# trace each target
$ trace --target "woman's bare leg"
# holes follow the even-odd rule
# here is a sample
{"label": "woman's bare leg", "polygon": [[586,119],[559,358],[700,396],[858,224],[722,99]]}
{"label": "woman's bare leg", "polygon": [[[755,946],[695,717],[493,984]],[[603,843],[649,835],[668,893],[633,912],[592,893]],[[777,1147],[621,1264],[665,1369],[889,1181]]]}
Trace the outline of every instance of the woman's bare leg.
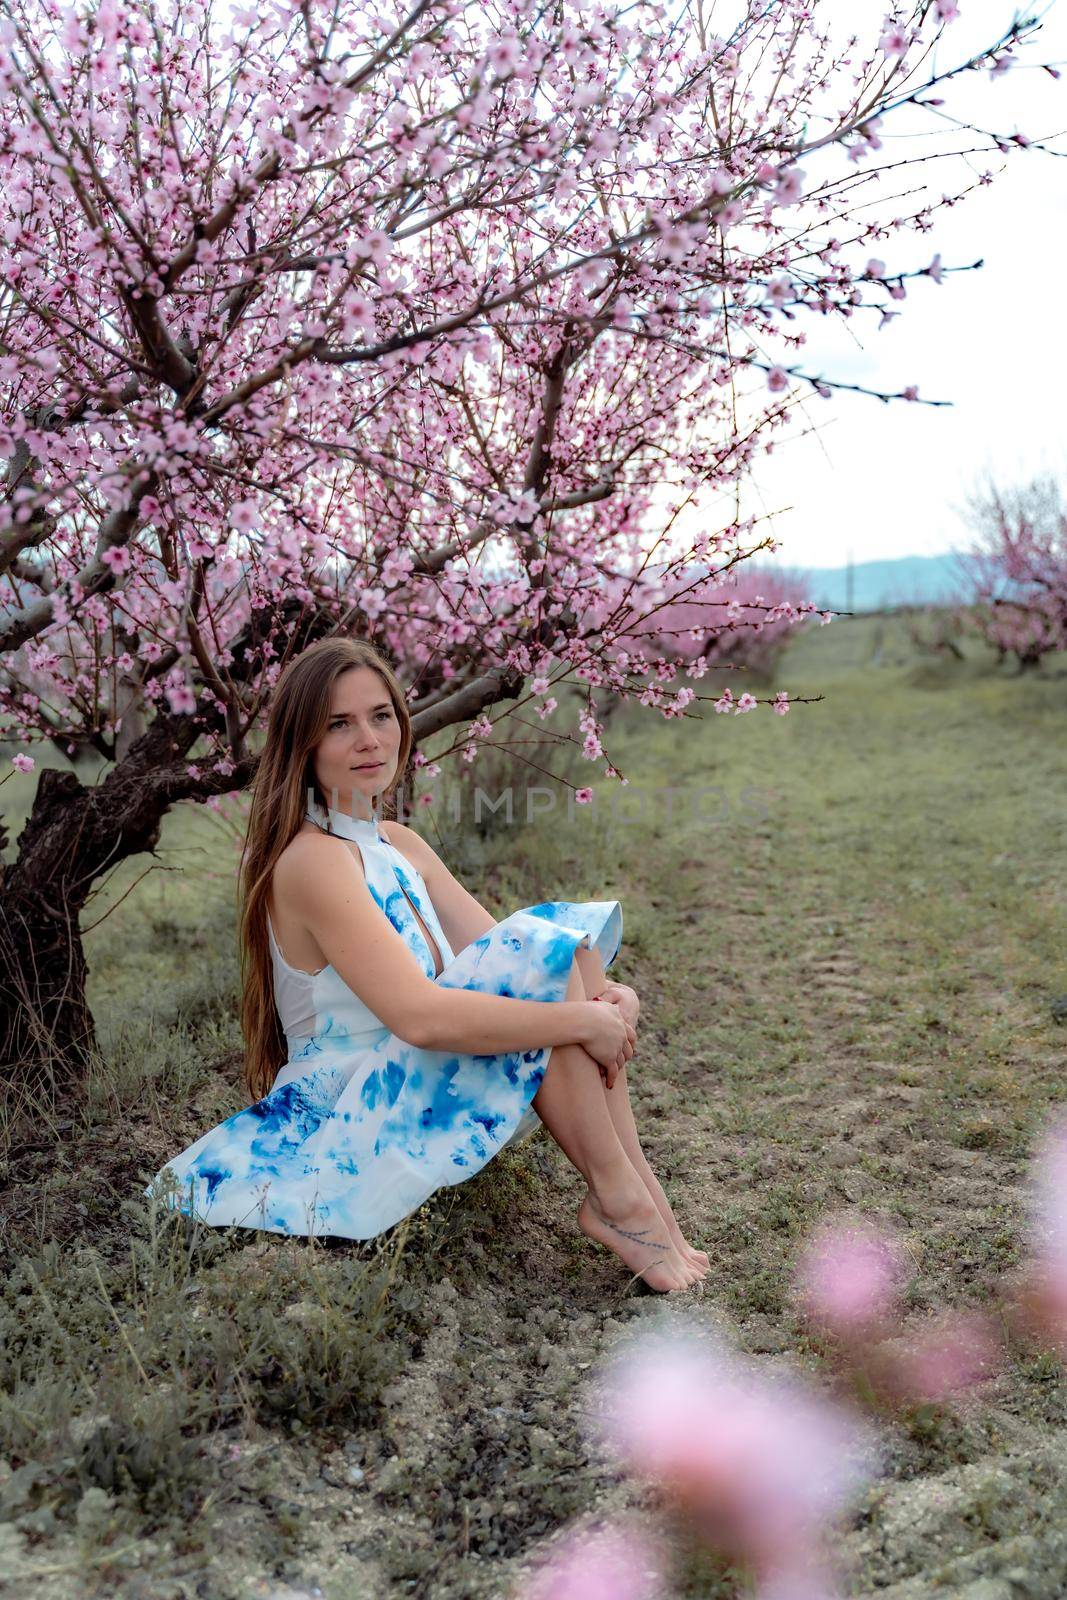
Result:
{"label": "woman's bare leg", "polygon": [[604,1090],[609,1112],[621,1142],[635,1170],[644,1183],[664,1221],[670,1237],[681,1255],[703,1274],[710,1270],[710,1259],[706,1253],[690,1245],[683,1235],[669,1202],[641,1147],[630,1101],[625,1066],[619,1072],[610,1091]]}
{"label": "woman's bare leg", "polygon": [[[710,1260],[706,1253],[690,1245],[683,1235],[669,1202],[641,1146],[630,1100],[626,1068],[619,1070],[611,1091],[603,1089],[608,1110],[620,1141],[634,1169],[648,1190],[668,1230],[668,1234],[681,1256],[703,1275],[710,1269]],[[607,980],[601,959],[597,951],[580,948],[575,953],[575,963],[579,970],[587,997],[600,992]]]}
{"label": "woman's bare leg", "polygon": [[[579,1208],[578,1225],[589,1236],[613,1250],[634,1274],[639,1275],[653,1288],[664,1291],[685,1289],[701,1275],[679,1255],[660,1213],[626,1153],[607,1108],[605,1092],[596,1061],[582,1046],[576,1044],[553,1047],[544,1079],[532,1103],[546,1128],[587,1182],[589,1191]],[[578,968],[572,965],[565,999],[583,999],[586,993]]]}

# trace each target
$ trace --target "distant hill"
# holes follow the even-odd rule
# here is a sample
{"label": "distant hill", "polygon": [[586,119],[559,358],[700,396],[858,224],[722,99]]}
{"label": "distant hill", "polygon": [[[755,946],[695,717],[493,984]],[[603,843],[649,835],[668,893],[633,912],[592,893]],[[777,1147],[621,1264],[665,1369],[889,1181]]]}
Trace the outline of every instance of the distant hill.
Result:
{"label": "distant hill", "polygon": [[820,609],[874,611],[912,604],[966,603],[974,598],[973,589],[961,570],[960,558],[952,553],[930,556],[914,556],[852,564],[851,602],[849,598],[847,567],[793,569],[807,578],[811,586],[812,598]]}

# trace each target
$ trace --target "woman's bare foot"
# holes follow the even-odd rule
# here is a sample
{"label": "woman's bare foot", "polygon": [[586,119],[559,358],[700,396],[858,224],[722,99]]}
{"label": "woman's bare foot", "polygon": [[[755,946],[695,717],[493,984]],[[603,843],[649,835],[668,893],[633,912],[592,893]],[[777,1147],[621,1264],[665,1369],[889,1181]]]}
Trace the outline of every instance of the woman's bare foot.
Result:
{"label": "woman's bare foot", "polygon": [[642,1184],[640,1193],[635,1189],[606,1199],[588,1192],[579,1209],[577,1221],[584,1234],[614,1251],[634,1275],[639,1275],[651,1288],[664,1292],[686,1289],[703,1274],[681,1256],[670,1238],[663,1218]]}
{"label": "woman's bare foot", "polygon": [[[682,1259],[699,1272],[702,1277],[710,1271],[710,1259],[706,1252],[697,1249],[689,1244],[685,1238],[669,1206],[664,1210],[665,1202],[657,1207],[663,1219],[669,1237]],[[652,1198],[655,1202],[658,1198],[653,1192]]]}
{"label": "woman's bare foot", "polygon": [[683,1235],[667,1198],[647,1161],[633,1161],[635,1170],[647,1189],[666,1227],[668,1237],[682,1259],[702,1277],[710,1271],[710,1259],[706,1253],[690,1245]]}

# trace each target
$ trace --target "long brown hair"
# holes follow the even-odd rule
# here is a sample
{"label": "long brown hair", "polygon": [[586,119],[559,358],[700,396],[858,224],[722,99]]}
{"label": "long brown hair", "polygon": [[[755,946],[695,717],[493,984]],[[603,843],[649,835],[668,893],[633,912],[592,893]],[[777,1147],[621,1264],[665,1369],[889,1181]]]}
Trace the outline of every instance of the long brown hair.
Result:
{"label": "long brown hair", "polygon": [[381,800],[381,815],[395,819],[396,791],[405,776],[413,741],[410,716],[401,685],[387,662],[368,641],[338,636],[317,641],[294,658],[283,671],[271,696],[263,747],[252,786],[252,800],[239,877],[239,949],[242,996],[240,1016],[245,1048],[244,1079],[253,1103],[268,1094],[287,1055],[285,1036],[275,1005],[272,962],[267,924],[267,903],[274,867],[305,819],[309,789],[323,808],[330,804],[314,774],[313,752],[328,727],[332,685],[341,674],[355,667],[369,667],[378,673],[387,689],[402,730],[396,772]]}

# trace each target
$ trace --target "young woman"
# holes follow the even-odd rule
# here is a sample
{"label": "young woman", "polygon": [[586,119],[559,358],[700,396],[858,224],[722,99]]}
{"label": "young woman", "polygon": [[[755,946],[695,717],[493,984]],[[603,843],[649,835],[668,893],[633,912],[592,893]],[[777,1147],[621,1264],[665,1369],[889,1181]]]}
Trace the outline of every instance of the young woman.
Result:
{"label": "young woman", "polygon": [[253,1102],[168,1162],[148,1188],[211,1225],[244,1225],[279,1233],[370,1238],[402,1220],[442,1186],[460,1183],[483,1167],[504,1146],[543,1123],[588,1185],[577,1224],[656,1291],[684,1290],[706,1274],[709,1258],[688,1244],[641,1149],[628,1095],[625,1065],[634,1053],[638,1000],[632,989],[605,980],[623,935],[618,901],[548,902],[516,910],[499,922],[466,891],[420,834],[381,815],[405,774],[413,737],[404,694],[390,667],[367,642],[333,637],[314,644],[288,665],[275,688],[254,789],[241,875],[242,1007],[246,1082]]}

